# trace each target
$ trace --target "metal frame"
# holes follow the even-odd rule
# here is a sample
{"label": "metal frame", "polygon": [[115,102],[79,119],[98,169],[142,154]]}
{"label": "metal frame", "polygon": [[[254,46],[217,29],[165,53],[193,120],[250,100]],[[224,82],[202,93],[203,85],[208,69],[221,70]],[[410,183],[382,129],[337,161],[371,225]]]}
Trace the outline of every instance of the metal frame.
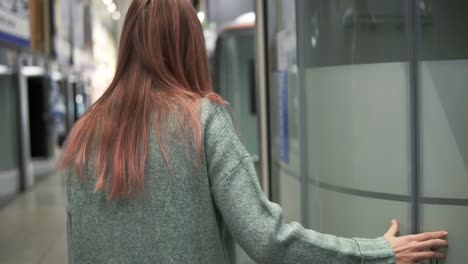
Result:
{"label": "metal frame", "polygon": [[71,130],[74,124],[75,120],[76,107],[75,104],[75,90],[74,85],[78,82],[72,77],[66,79],[66,91],[65,95],[66,107],[66,123],[67,135]]}
{"label": "metal frame", "polygon": [[22,68],[24,54],[20,53],[17,56],[15,75],[18,85],[18,89],[16,94],[17,98],[17,109],[18,117],[17,121],[18,133],[18,156],[20,176],[19,183],[21,191],[25,191],[34,184],[34,178],[32,170],[30,147],[30,135],[29,118],[28,99],[27,76],[23,72]]}
{"label": "metal frame", "polygon": [[420,106],[419,63],[418,56],[418,52],[420,33],[420,26],[418,6],[418,0],[405,1],[405,16],[406,34],[409,68],[408,72],[409,76],[409,84],[407,100],[408,108],[408,145],[410,164],[410,213],[410,233],[419,233],[420,221],[421,187],[421,181],[420,162],[421,158],[420,143],[420,119],[421,115]]}
{"label": "metal frame", "polygon": [[301,190],[300,205],[301,215],[301,219],[305,226],[310,224],[308,211],[309,197],[309,182],[308,159],[309,161],[308,148],[307,105],[304,67],[305,63],[305,59],[300,52],[302,50],[301,43],[307,43],[304,39],[305,35],[301,34],[297,34],[297,32],[302,32],[302,28],[307,25],[301,24],[299,13],[304,10],[303,1],[299,0],[296,3],[296,19],[297,59],[298,69],[299,101],[301,111],[299,111],[299,127],[298,129],[300,145],[300,166],[299,170],[300,174]]}
{"label": "metal frame", "polygon": [[271,198],[270,169],[269,131],[268,116],[268,102],[267,79],[268,74],[267,67],[268,63],[267,58],[267,44],[266,15],[265,8],[268,0],[256,0],[256,28],[255,41],[256,47],[255,54],[257,55],[256,60],[256,75],[258,78],[256,79],[257,95],[257,110],[259,121],[259,151],[261,171],[260,180],[263,189],[267,197]]}

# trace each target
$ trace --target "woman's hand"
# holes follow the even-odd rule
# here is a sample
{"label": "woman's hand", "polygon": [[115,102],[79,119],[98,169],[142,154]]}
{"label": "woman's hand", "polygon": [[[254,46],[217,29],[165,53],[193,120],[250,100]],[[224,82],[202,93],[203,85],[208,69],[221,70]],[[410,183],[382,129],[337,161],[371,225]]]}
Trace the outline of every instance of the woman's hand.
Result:
{"label": "woman's hand", "polygon": [[448,233],[444,231],[423,233],[419,234],[396,237],[398,230],[398,224],[396,220],[392,220],[391,226],[384,237],[390,244],[396,256],[396,264],[408,264],[421,263],[420,261],[428,259],[444,259],[446,256],[442,253],[435,250],[441,247],[447,247],[448,245],[446,240]]}

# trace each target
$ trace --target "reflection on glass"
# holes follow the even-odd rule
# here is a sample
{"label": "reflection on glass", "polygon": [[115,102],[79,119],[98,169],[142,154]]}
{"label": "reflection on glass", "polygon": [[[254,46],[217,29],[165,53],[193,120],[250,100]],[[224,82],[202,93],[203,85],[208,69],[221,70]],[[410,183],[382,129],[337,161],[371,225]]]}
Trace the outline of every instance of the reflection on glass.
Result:
{"label": "reflection on glass", "polygon": [[254,160],[258,160],[258,145],[257,118],[255,101],[254,56],[254,34],[253,27],[246,29],[230,29],[222,34],[219,42],[218,75],[217,77],[219,81],[216,85],[220,93],[231,105],[235,122],[238,125],[241,138],[250,154],[253,156]]}
{"label": "reflection on glass", "polygon": [[424,206],[422,208],[422,229],[426,230],[441,229],[448,229],[450,237],[449,259],[444,263],[464,263],[468,258],[468,254],[466,250],[466,240],[468,236],[468,228],[466,224],[468,219],[468,109],[467,105],[468,97],[467,77],[468,73],[468,17],[465,12],[468,8],[468,2],[461,0],[448,0],[442,1],[433,0],[420,2],[421,22],[421,53],[420,72],[421,94],[421,153],[422,189]]}
{"label": "reflection on glass", "polygon": [[276,0],[267,2],[268,33],[269,73],[268,93],[269,97],[269,115],[270,165],[272,188],[272,199],[283,206],[284,220],[288,222],[301,220],[301,180],[299,176],[300,166],[299,118],[298,105],[299,98],[298,87],[298,75],[296,57],[297,46],[296,37],[296,31],[295,0]]}
{"label": "reflection on glass", "polygon": [[299,57],[303,58],[301,71],[304,75],[304,84],[307,116],[308,154],[308,180],[309,189],[307,209],[310,227],[329,233],[345,236],[378,236],[385,230],[391,218],[398,218],[403,226],[402,233],[406,232],[408,227],[409,195],[408,191],[409,173],[407,101],[408,82],[404,10],[404,1],[368,0],[301,0],[297,10],[301,26],[298,32],[301,37],[299,45]]}
{"label": "reflection on glass", "polygon": [[[259,172],[258,153],[258,122],[256,110],[255,85],[254,36],[253,25],[247,27],[234,25],[228,27],[222,32],[217,41],[215,64],[215,88],[231,106],[234,122],[239,133],[240,137],[256,164],[257,170]],[[236,263],[247,264],[252,264],[254,263],[240,247],[236,244]]]}

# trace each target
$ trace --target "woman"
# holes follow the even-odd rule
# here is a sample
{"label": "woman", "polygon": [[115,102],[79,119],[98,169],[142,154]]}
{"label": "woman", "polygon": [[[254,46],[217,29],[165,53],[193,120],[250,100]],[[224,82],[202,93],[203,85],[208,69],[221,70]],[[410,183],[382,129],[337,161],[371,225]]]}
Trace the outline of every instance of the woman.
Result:
{"label": "woman", "polygon": [[76,124],[70,135],[63,154],[60,167],[67,171],[69,251],[70,263],[197,263],[210,264],[231,263],[233,245],[227,230],[257,263],[417,263],[423,259],[444,258],[442,253],[428,250],[446,246],[446,231],[395,237],[398,230],[395,220],[384,237],[374,239],[345,239],[304,229],[299,223],[283,224],[281,208],[267,200],[259,186],[251,158],[236,136],[222,98],[213,92],[210,83],[202,29],[195,12],[187,0],[134,0],[130,7],[124,23],[116,75],[106,92]]}

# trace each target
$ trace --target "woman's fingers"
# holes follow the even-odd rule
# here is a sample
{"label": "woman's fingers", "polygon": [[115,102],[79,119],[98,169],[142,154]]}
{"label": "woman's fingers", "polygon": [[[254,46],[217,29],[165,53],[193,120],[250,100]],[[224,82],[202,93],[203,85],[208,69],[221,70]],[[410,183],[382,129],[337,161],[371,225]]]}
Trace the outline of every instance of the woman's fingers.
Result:
{"label": "woman's fingers", "polygon": [[417,242],[424,241],[434,239],[443,239],[447,237],[448,235],[448,233],[444,231],[440,231],[436,232],[428,232],[419,234],[409,235],[407,237],[409,240],[414,241],[419,241]]}
{"label": "woman's fingers", "polygon": [[429,259],[445,259],[446,257],[447,256],[443,253],[436,251],[420,251],[422,252],[417,252],[412,254],[414,262],[415,261],[417,261]]}
{"label": "woman's fingers", "polygon": [[436,250],[442,247],[447,247],[449,243],[445,240],[449,234],[446,231],[430,232],[399,237],[395,237],[398,231],[398,221],[392,220],[391,226],[385,234],[384,237],[390,244],[395,253],[396,263],[399,264],[405,263],[418,264],[425,260],[432,259],[443,259],[447,256],[443,253]]}
{"label": "woman's fingers", "polygon": [[415,245],[415,249],[418,250],[430,250],[428,249],[434,250],[441,247],[446,247],[448,246],[448,242],[446,240],[440,239],[432,239],[426,241],[420,242],[416,244]]}

